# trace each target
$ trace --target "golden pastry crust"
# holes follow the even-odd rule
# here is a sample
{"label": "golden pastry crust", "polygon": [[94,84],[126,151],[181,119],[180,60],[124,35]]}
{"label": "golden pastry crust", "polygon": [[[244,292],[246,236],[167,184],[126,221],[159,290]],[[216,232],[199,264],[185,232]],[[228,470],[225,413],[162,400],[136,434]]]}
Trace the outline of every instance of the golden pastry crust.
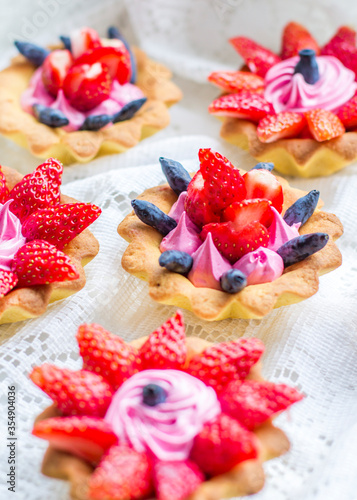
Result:
{"label": "golden pastry crust", "polygon": [[[0,324],[20,321],[39,316],[45,312],[49,303],[65,298],[82,289],[86,282],[85,273],[83,267],[95,257],[99,250],[99,243],[92,233],[86,228],[82,233],[75,237],[63,250],[71,259],[79,274],[79,278],[75,280],[71,281],[58,282],[47,285],[39,285],[11,290],[9,293],[0,299]],[[8,189],[10,190],[24,177],[18,172],[8,167],[1,166],[2,170],[5,176]],[[61,194],[61,204],[72,203],[78,201]]]}
{"label": "golden pastry crust", "polygon": [[[333,270],[341,265],[342,257],[334,241],[343,234],[342,224],[334,214],[317,210],[299,230],[300,234],[308,234],[314,232],[325,232],[331,237],[323,249],[304,260],[287,268],[279,278],[273,282],[248,286],[235,295],[218,290],[207,288],[197,288],[184,276],[169,271],[159,265],[158,260],[161,254],[159,247],[162,237],[157,231],[141,222],[133,211],[118,225],[118,232],[129,244],[122,257],[122,266],[128,273],[149,282],[149,296],[158,302],[188,309],[204,320],[213,321],[229,318],[262,318],[274,308],[298,302],[315,294],[318,290],[319,276]],[[167,214],[177,197],[169,186],[165,184],[145,191],[138,198],[152,202]],[[307,193],[290,187],[285,179],[278,177],[284,192],[284,203],[283,212],[299,198]],[[318,205],[319,209],[323,202]]]}
{"label": "golden pastry crust", "polygon": [[273,162],[277,170],[286,175],[293,175],[307,178],[311,177],[331,175],[357,159],[357,132],[346,132],[342,136],[328,141],[320,142],[312,139],[302,138],[281,139],[271,143],[264,143],[260,141],[256,132],[257,125],[249,121],[231,117],[224,117],[220,134],[223,139],[248,151],[256,160]]}
{"label": "golden pastry crust", "polygon": [[[259,442],[259,457],[254,460],[248,460],[238,465],[227,473],[215,477],[202,483],[198,489],[190,496],[190,500],[219,500],[239,496],[243,496],[256,493],[261,490],[264,485],[264,472],[262,462],[280,456],[288,451],[290,446],[289,440],[283,431],[275,427],[272,423],[272,418],[265,423],[258,427],[254,432]],[[50,445],[47,450],[42,463],[42,473],[50,477],[69,480],[71,484],[71,500],[89,500],[88,491],[88,483],[94,468],[82,459],[56,449]],[[188,359],[203,350],[212,343],[197,337],[187,337]],[[61,415],[56,406],[52,405],[46,409],[37,417],[36,422]],[[257,363],[251,370],[248,379],[263,380],[261,373],[261,364]],[[147,337],[134,340],[131,344],[138,348],[144,343]]]}
{"label": "golden pastry crust", "polygon": [[23,110],[20,104],[20,97],[26,89],[35,69],[33,65],[20,55],[14,58],[10,66],[0,72],[0,133],[27,149],[35,156],[42,158],[55,157],[65,164],[76,162],[87,162],[98,156],[109,154],[120,153],[134,146],[141,140],[164,128],[169,124],[170,118],[167,107],[181,100],[182,96],[181,90],[171,81],[171,72],[164,66],[149,59],[141,49],[133,48],[137,64],[137,85],[147,97],[147,101],[137,113],[129,120],[123,121],[98,131],[81,131],[67,132],[59,128],[52,128],[39,122],[36,118]]}

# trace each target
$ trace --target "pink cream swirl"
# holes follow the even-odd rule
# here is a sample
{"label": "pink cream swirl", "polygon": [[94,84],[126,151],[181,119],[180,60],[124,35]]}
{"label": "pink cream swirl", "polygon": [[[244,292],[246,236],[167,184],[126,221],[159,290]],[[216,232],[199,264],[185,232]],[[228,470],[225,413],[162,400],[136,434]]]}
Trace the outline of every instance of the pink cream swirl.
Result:
{"label": "pink cream swirl", "polygon": [[294,74],[295,65],[299,62],[299,57],[296,56],[280,62],[269,69],[265,77],[265,89],[264,96],[266,100],[272,104],[276,113],[284,111],[301,112],[305,112],[311,109],[319,108],[334,111],[350,99],[354,95],[357,88],[354,72],[348,69],[336,58],[332,56],[322,56],[316,57],[319,73],[319,80],[314,84],[308,84],[301,73]]}
{"label": "pink cream swirl", "polygon": [[0,269],[10,271],[11,269],[11,264],[17,252],[26,242],[26,238],[22,236],[20,220],[8,209],[13,200],[9,200],[4,204],[0,206]]}
{"label": "pink cream swirl", "polygon": [[[214,390],[206,385],[199,379],[179,370],[153,370],[145,370],[134,375],[121,386],[114,395],[104,419],[111,424],[121,443],[130,444],[138,453],[149,449],[159,460],[172,461],[180,461],[188,458],[195,436],[200,432],[206,422],[213,419],[222,411]],[[163,388],[167,396],[165,401],[154,406],[148,406],[143,401],[143,388],[149,384],[156,384]]]}

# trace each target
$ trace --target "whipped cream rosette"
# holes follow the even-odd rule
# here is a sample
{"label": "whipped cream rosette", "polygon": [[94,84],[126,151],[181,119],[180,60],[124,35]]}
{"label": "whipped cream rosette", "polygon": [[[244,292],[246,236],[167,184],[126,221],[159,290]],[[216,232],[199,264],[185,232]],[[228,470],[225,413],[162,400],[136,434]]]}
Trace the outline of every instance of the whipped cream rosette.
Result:
{"label": "whipped cream rosette", "polygon": [[136,498],[166,500],[214,500],[255,493],[264,486],[263,461],[282,455],[290,448],[286,435],[271,423],[274,417],[302,399],[302,394],[287,385],[268,382],[261,377],[259,360],[265,347],[259,339],[242,339],[216,344],[194,337],[186,338],[182,314],[178,312],[147,337],[138,339],[129,344],[94,323],[79,326],[77,337],[83,368],[75,371],[47,364],[33,368],[30,378],[55,402],[36,419],[32,433],[50,443],[41,468],[45,475],[70,480],[72,500],[127,500]]}
{"label": "whipped cream rosette", "polygon": [[229,317],[246,318],[261,318],[274,308],[302,300],[316,293],[318,286],[318,276],[339,266],[342,258],[334,242],[342,233],[342,225],[336,216],[320,211],[319,191],[313,190],[307,193],[291,188],[286,181],[270,173],[274,166],[270,163],[258,163],[249,173],[237,169],[223,156],[208,149],[201,149],[199,153],[200,169],[192,178],[179,162],[163,158],[159,159],[169,185],[148,189],[137,199],[132,201],[134,212],[128,215],[118,227],[118,232],[130,243],[122,258],[122,266],[130,273],[149,282],[149,295],[159,302],[187,308],[205,320],[217,320]]}

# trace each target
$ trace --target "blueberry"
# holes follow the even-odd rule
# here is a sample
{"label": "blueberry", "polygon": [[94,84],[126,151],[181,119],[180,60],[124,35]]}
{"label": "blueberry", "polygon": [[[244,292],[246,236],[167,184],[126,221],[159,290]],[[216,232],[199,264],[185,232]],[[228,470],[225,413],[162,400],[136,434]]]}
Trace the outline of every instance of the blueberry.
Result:
{"label": "blueberry", "polygon": [[147,98],[145,97],[130,102],[123,106],[123,107],[120,111],[113,115],[112,119],[113,123],[119,122],[131,119],[135,114],[144,104],[147,100]]}
{"label": "blueberry", "polygon": [[33,64],[37,67],[42,65],[47,56],[49,55],[50,51],[46,49],[31,43],[27,42],[15,41],[14,43],[19,52],[25,57]]}
{"label": "blueberry", "polygon": [[156,384],[149,384],[143,387],[143,403],[149,406],[155,406],[166,401],[167,395],[164,389],[160,386]]}
{"label": "blueberry", "polygon": [[165,267],[167,270],[181,274],[187,274],[191,269],[193,264],[193,260],[191,256],[187,253],[182,251],[174,250],[169,250],[162,253],[159,259],[159,263],[161,267]]}
{"label": "blueberry", "polygon": [[301,261],[320,250],[326,245],[329,239],[329,235],[325,233],[313,233],[299,236],[289,241],[280,247],[277,252],[282,258],[284,263],[284,267],[287,267]]}
{"label": "blueberry", "polygon": [[33,108],[36,118],[42,123],[46,125],[54,128],[61,127],[65,126],[69,124],[69,120],[61,111],[57,109],[53,109],[39,104],[34,104]]}
{"label": "blueberry", "polygon": [[168,159],[161,156],[159,159],[161,166],[163,172],[172,190],[178,195],[182,192],[187,190],[188,184],[190,183],[191,179],[190,175],[180,163],[174,160]]}
{"label": "blueberry", "polygon": [[71,51],[71,42],[70,37],[66,36],[61,36],[59,37],[63,44],[66,50]]}
{"label": "blueberry", "polygon": [[111,39],[117,39],[121,40],[124,44],[129,53],[130,56],[132,72],[131,76],[130,83],[135,83],[136,81],[136,75],[137,71],[136,66],[136,61],[130,46],[126,40],[115,26],[112,26],[108,28],[108,37]]}
{"label": "blueberry", "polygon": [[112,116],[107,114],[104,114],[100,115],[96,115],[88,116],[85,120],[80,128],[80,130],[85,130],[96,131],[100,129],[112,121]]}
{"label": "blueberry", "polygon": [[299,223],[304,224],[309,218],[313,213],[317,205],[319,198],[320,193],[316,190],[312,190],[306,195],[300,198],[292,205],[288,208],[284,216],[284,220],[290,227],[295,223]]}
{"label": "blueberry", "polygon": [[274,163],[268,162],[259,162],[259,163],[255,165],[252,169],[260,169],[267,170],[271,172],[274,168]]}
{"label": "blueberry", "polygon": [[247,282],[246,277],[242,272],[236,269],[231,269],[223,274],[220,279],[220,283],[222,290],[228,293],[233,294],[237,293],[247,286]]}
{"label": "blueberry", "polygon": [[294,74],[301,73],[308,84],[312,84],[316,83],[319,79],[320,75],[319,76],[319,71],[316,59],[316,52],[312,49],[304,49],[299,51],[300,60],[296,65],[294,70]]}
{"label": "blueberry", "polygon": [[160,232],[165,237],[170,231],[174,229],[177,225],[176,221],[170,217],[153,204],[147,201],[134,199],[131,203],[135,213],[140,220],[146,224],[154,228]]}

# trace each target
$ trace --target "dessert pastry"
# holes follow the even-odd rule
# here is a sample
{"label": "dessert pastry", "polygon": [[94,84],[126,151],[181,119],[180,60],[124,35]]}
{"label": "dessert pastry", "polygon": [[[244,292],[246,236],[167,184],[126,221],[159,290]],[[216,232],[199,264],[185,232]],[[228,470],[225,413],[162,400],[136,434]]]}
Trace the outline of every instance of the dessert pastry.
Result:
{"label": "dessert pastry", "polygon": [[99,155],[122,152],[134,146],[142,139],[166,127],[169,123],[169,115],[167,107],[181,99],[181,91],[170,81],[171,73],[167,68],[151,60],[139,49],[131,48],[116,28],[112,27],[108,29],[108,38],[100,38],[94,29],[86,28],[78,29],[68,37],[61,37],[62,45],[53,47],[49,50],[26,42],[14,42],[22,56],[15,57],[10,66],[0,73],[0,133],[29,149],[32,154],[41,158],[54,156],[65,163],[88,161]]}
{"label": "dessert pastry", "polygon": [[95,324],[80,325],[77,338],[84,368],[74,371],[48,364],[33,368],[30,378],[55,402],[36,419],[33,435],[49,441],[50,445],[43,460],[42,472],[48,476],[70,480],[72,500],[128,500],[133,499],[184,500],[218,500],[239,495],[253,494],[261,489],[264,483],[263,461],[279,456],[289,450],[289,442],[285,434],[272,424],[273,417],[303,398],[297,390],[285,385],[268,382],[261,377],[259,360],[265,348],[259,339],[245,338],[214,345],[197,337],[186,338],[182,314],[178,313],[147,337],[138,339],[129,344]]}
{"label": "dessert pastry", "polygon": [[256,160],[274,162],[276,169],[284,174],[308,177],[330,175],[357,159],[357,102],[356,89],[357,60],[356,31],[347,27],[341,27],[330,41],[320,49],[316,41],[304,27],[291,21],[283,31],[281,55],[277,55],[246,37],[237,37],[229,40],[247,64],[241,71],[213,72],[208,79],[225,93],[209,106],[209,112],[223,118],[221,136],[228,141],[248,150]]}
{"label": "dessert pastry", "polygon": [[38,316],[45,312],[49,303],[66,297],[82,289],[86,281],[83,267],[98,253],[99,247],[97,240],[87,228],[91,224],[99,217],[101,210],[95,205],[78,202],[60,193],[60,189],[63,166],[57,159],[49,158],[46,162],[38,166],[32,173],[25,176],[8,167],[0,167],[0,324],[19,321]]}
{"label": "dessert pastry", "polygon": [[300,301],[318,292],[319,276],[341,265],[341,255],[334,242],[342,233],[342,225],[335,215],[320,211],[319,192],[313,189],[309,194],[290,187],[287,181],[272,174],[273,163],[259,163],[249,172],[239,171],[223,156],[208,149],[201,149],[199,153],[200,169],[192,179],[182,165],[172,160],[159,158],[168,183],[147,190],[132,203],[134,210],[119,224],[118,233],[130,243],[122,258],[122,266],[128,272],[149,282],[149,295],[156,301],[189,309],[204,320],[218,320],[228,318],[261,318],[274,308]]}

